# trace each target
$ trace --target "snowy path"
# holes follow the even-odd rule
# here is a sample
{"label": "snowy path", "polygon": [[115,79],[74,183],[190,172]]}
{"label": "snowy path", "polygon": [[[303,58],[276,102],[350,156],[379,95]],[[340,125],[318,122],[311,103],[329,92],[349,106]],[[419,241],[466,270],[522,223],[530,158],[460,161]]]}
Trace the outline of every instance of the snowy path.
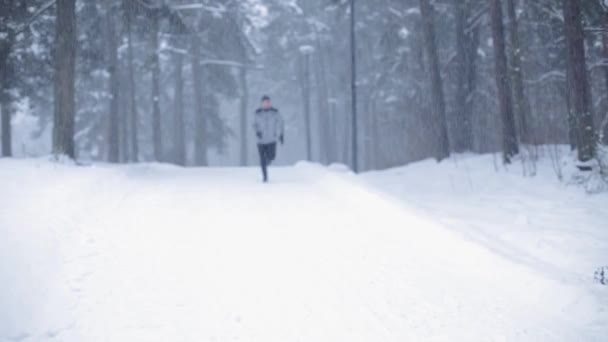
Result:
{"label": "snowy path", "polygon": [[1,161],[0,170],[0,341],[352,341],[561,341],[598,340],[607,333],[594,299],[583,287],[559,281],[465,239],[346,176],[309,165],[273,170],[274,184],[257,184],[257,169],[184,170],[165,166],[141,166],[118,168],[100,166],[79,168],[34,161]]}

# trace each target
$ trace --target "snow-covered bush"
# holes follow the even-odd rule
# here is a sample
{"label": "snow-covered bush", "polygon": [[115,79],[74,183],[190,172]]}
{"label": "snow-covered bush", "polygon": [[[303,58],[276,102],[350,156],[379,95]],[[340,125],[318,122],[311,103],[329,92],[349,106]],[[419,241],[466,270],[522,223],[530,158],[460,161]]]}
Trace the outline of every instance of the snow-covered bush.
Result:
{"label": "snow-covered bush", "polygon": [[604,146],[599,146],[596,158],[587,162],[583,163],[577,160],[575,150],[563,158],[562,157],[561,168],[565,177],[569,184],[582,185],[587,193],[594,194],[608,191],[608,147]]}
{"label": "snow-covered bush", "polygon": [[36,157],[49,154],[51,150],[51,145],[52,125],[48,124],[46,125],[42,124],[40,118],[33,113],[28,99],[26,98],[16,103],[16,111],[12,118],[13,150],[14,156],[19,157]]}

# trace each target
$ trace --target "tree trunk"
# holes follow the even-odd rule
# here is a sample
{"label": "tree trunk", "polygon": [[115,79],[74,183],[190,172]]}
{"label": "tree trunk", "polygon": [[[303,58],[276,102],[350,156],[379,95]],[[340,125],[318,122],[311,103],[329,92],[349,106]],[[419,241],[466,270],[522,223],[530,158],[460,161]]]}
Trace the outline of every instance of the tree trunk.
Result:
{"label": "tree trunk", "polygon": [[445,110],[445,100],[441,75],[440,70],[439,59],[436,45],[433,8],[428,0],[420,0],[420,8],[423,24],[423,29],[424,37],[429,63],[430,78],[432,95],[433,117],[433,126],[435,131],[435,135],[438,140],[435,151],[435,158],[440,161],[450,156],[450,148],[447,127],[447,122]]}
{"label": "tree trunk", "polygon": [[469,27],[470,9],[471,4],[470,0],[465,1],[461,0],[455,0],[456,16],[456,74],[455,123],[455,127],[453,147],[456,152],[461,152],[473,150],[472,107],[472,98],[476,85],[476,60],[479,41],[479,29],[477,26],[473,28]]}
{"label": "tree trunk", "polygon": [[127,9],[127,35],[128,43],[127,51],[129,79],[129,95],[130,99],[129,102],[130,108],[129,112],[130,140],[130,154],[132,162],[137,162],[139,153],[138,138],[138,121],[136,93],[135,72],[133,51],[132,32],[133,10],[133,4],[129,3]]}
{"label": "tree trunk", "polygon": [[121,150],[120,161],[122,163],[128,163],[130,159],[129,137],[129,133],[128,129],[129,125],[128,104],[128,96],[122,95],[124,91],[126,91],[125,85],[128,84],[128,80],[121,72],[120,80],[121,78],[120,95],[119,117],[120,127],[120,152]]}
{"label": "tree trunk", "polygon": [[0,28],[0,32],[6,32],[5,36],[0,39],[0,124],[2,128],[1,137],[1,141],[2,149],[1,156],[6,157],[12,156],[11,117],[11,96],[9,93],[9,70],[11,67],[9,58],[14,42],[14,31],[10,28],[8,18],[14,17],[14,4],[8,2],[0,1]]}
{"label": "tree trunk", "polygon": [[208,166],[207,153],[207,118],[204,112],[203,97],[203,88],[200,62],[201,58],[201,45],[200,38],[194,34],[192,37],[192,71],[195,106],[195,113],[194,117],[195,121],[195,163],[199,166]]}
{"label": "tree trunk", "polygon": [[183,77],[183,58],[182,54],[178,53],[175,56],[175,75],[174,104],[175,108],[174,119],[174,147],[173,160],[177,165],[186,166],[186,151],[184,119],[183,98],[183,90],[184,86]]}
{"label": "tree trunk", "polygon": [[508,71],[503,19],[501,0],[491,0],[491,20],[495,58],[495,67],[497,90],[501,117],[502,121],[503,141],[503,162],[507,164],[511,162],[512,157],[516,155],[519,151],[513,109],[511,84]]}
{"label": "tree trunk", "polygon": [[576,133],[576,145],[578,152],[578,157],[579,161],[584,162],[591,160],[595,155],[595,136],[593,118],[590,104],[591,98],[586,67],[584,33],[582,25],[582,21],[580,4],[578,0],[563,0],[563,8],[567,47],[567,62],[568,66],[567,71],[570,84],[569,97],[571,105],[571,115],[574,120],[574,129]]}
{"label": "tree trunk", "polygon": [[152,101],[153,113],[152,117],[153,129],[153,139],[154,155],[155,161],[162,161],[163,157],[162,132],[161,128],[162,122],[161,123],[160,102],[160,72],[161,74],[159,55],[159,31],[160,19],[158,13],[154,13],[152,20],[152,80]]}
{"label": "tree trunk", "polygon": [[306,145],[306,157],[308,161],[312,161],[312,149],[311,116],[311,100],[310,77],[310,53],[302,53],[302,60],[301,83],[302,95],[303,107],[305,123]]}
{"label": "tree trunk", "polygon": [[518,19],[516,13],[516,7],[515,0],[507,0],[508,27],[510,40],[511,72],[511,76],[513,83],[514,109],[516,116],[519,130],[518,131],[521,141],[526,144],[533,144],[532,138],[529,133],[529,128],[531,116],[531,109],[529,101],[526,95],[523,76],[522,63],[522,53],[519,35],[519,28]]}
{"label": "tree trunk", "polygon": [[351,80],[351,112],[352,116],[351,127],[351,140],[352,156],[351,154],[353,170],[356,174],[359,172],[358,134],[358,116],[357,83],[357,50],[356,27],[356,11],[355,0],[350,0],[350,32],[351,74],[350,72]]}
{"label": "tree trunk", "polygon": [[0,104],[1,120],[2,132],[1,136],[2,144],[2,157],[12,157],[12,148],[11,125],[11,113],[10,102],[7,95],[3,94],[0,94]]}
{"label": "tree trunk", "polygon": [[[602,27],[604,31],[602,35],[603,55],[605,67],[604,68],[605,87],[605,93],[608,94],[608,10],[602,14]],[[602,142],[604,145],[608,145],[608,110],[600,128],[600,133],[602,136]]]}
{"label": "tree trunk", "polygon": [[375,95],[371,97],[370,110],[372,115],[371,120],[371,151],[372,157],[370,166],[372,170],[376,170],[379,168],[380,156],[380,145],[379,136],[380,138],[379,128],[377,104],[377,100]]}
{"label": "tree trunk", "polygon": [[2,152],[1,157],[10,157],[12,154],[11,121],[11,102],[10,95],[7,90],[8,88],[8,67],[9,44],[4,44],[0,43],[0,116],[2,129],[1,136]]}
{"label": "tree trunk", "polygon": [[120,160],[120,150],[119,113],[119,96],[120,84],[118,70],[118,56],[116,35],[113,17],[116,14],[112,12],[110,3],[106,1],[106,11],[105,15],[106,29],[107,59],[107,69],[109,76],[109,89],[110,99],[109,103],[108,132],[107,136],[108,142],[108,161],[111,163],[118,163]]}
{"label": "tree trunk", "polygon": [[455,116],[455,124],[456,128],[453,135],[454,139],[453,143],[453,147],[456,152],[463,152],[471,149],[472,135],[470,113],[466,111],[467,92],[466,85],[466,68],[467,46],[466,47],[468,16],[468,1],[459,0],[455,0],[456,18],[456,58],[455,62],[456,68],[456,92],[455,105],[456,109]]}
{"label": "tree trunk", "polygon": [[375,111],[374,106],[375,98],[374,100],[375,94],[369,89],[367,95],[366,104],[365,127],[363,130],[364,134],[365,162],[362,168],[364,170],[369,170],[373,169],[374,161],[374,145],[373,133],[375,117]]}
{"label": "tree trunk", "polygon": [[474,95],[477,89],[477,65],[478,51],[480,43],[480,28],[478,24],[474,27],[470,28],[470,32],[467,37],[466,46],[467,55],[466,64],[466,81],[467,89],[466,94],[465,111],[468,116],[467,127],[467,135],[464,141],[469,150],[473,150],[474,147],[475,135],[473,127]]}
{"label": "tree trunk", "polygon": [[334,146],[330,143],[331,139],[330,135],[331,123],[330,113],[328,108],[329,100],[329,93],[327,83],[327,78],[326,63],[322,45],[317,31],[316,36],[316,41],[317,51],[316,55],[317,59],[315,70],[317,87],[318,116],[319,136],[319,157],[321,162],[328,164],[335,161],[333,150]]}
{"label": "tree trunk", "polygon": [[248,120],[247,116],[248,110],[248,106],[249,90],[247,80],[247,70],[244,66],[239,69],[239,75],[241,88],[240,111],[240,166],[248,166]]}
{"label": "tree trunk", "polygon": [[54,100],[53,154],[58,155],[65,155],[73,159],[75,158],[74,128],[75,106],[75,87],[74,83],[75,77],[76,37],[76,25],[75,0],[57,0],[56,45],[54,87]]}

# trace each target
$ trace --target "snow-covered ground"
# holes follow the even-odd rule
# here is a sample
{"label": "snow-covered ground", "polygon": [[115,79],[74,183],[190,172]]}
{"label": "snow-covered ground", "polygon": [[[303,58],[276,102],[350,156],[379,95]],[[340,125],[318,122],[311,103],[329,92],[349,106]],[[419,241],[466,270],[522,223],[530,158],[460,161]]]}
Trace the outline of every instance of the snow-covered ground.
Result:
{"label": "snow-covered ground", "polygon": [[356,177],[348,173],[308,164],[272,169],[273,184],[260,184],[258,169],[184,169],[163,165],[77,167],[38,160],[0,160],[0,341],[419,341],[604,341],[608,335],[608,289],[593,282],[593,269],[608,263],[608,196],[587,196],[579,188],[562,186],[542,165],[538,178],[522,178],[518,170],[494,172],[490,157],[459,157],[440,165],[430,162]]}

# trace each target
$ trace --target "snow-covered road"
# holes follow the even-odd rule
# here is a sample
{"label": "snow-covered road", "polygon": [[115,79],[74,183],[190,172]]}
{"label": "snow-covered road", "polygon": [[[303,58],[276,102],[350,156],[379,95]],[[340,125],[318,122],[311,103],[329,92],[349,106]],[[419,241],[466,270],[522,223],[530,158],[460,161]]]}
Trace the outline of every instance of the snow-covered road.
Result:
{"label": "snow-covered road", "polygon": [[306,164],[272,170],[273,184],[261,185],[257,169],[182,169],[159,165],[120,167],[101,166],[83,167],[64,166],[41,161],[2,161],[0,168],[0,341],[255,341],[266,342],[307,341],[599,341],[607,333],[596,298],[584,287],[563,282],[508,258],[443,227],[431,219],[382,194],[349,175]]}

